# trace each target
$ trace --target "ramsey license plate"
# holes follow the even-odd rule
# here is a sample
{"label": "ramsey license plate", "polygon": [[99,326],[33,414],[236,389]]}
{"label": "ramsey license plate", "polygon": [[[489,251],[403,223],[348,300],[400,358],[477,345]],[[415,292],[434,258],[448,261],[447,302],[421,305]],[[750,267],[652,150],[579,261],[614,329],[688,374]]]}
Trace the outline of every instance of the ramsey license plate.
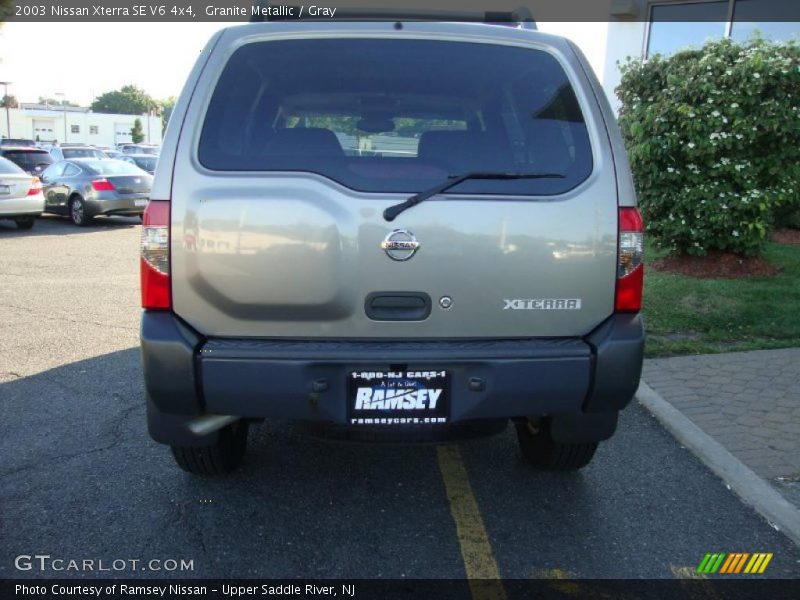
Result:
{"label": "ramsey license plate", "polygon": [[0,185],[0,195],[6,195],[10,194],[10,186],[8,185]]}
{"label": "ramsey license plate", "polygon": [[134,205],[137,207],[146,206],[148,201],[147,199],[136,199],[138,200],[134,200]]}
{"label": "ramsey license plate", "polygon": [[373,371],[363,370],[350,373],[348,377],[348,393],[349,423],[353,425],[417,425],[447,423],[449,414],[449,375],[443,370]]}

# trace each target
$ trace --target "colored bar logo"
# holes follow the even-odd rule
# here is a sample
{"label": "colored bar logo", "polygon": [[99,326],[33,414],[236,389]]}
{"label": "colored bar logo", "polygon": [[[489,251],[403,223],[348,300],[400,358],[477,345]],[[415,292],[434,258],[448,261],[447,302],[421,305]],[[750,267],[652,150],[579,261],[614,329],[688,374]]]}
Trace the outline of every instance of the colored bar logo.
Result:
{"label": "colored bar logo", "polygon": [[697,569],[697,573],[704,574],[763,574],[767,566],[773,557],[773,553],[707,553],[704,557]]}

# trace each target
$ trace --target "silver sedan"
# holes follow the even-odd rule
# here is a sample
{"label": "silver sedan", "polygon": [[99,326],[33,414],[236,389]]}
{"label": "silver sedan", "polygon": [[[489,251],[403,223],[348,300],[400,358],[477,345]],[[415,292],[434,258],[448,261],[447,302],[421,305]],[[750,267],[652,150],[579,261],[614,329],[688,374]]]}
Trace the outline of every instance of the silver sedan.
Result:
{"label": "silver sedan", "polygon": [[44,201],[42,193],[42,187],[38,177],[33,177],[8,159],[0,157],[0,219],[7,219],[14,220],[20,229],[30,229],[35,224],[35,218],[41,214],[43,210]]}

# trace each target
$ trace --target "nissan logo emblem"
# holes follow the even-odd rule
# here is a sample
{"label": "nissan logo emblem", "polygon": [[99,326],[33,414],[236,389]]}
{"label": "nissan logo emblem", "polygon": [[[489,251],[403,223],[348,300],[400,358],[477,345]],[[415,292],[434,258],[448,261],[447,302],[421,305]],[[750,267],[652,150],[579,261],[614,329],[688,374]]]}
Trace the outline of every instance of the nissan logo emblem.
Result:
{"label": "nissan logo emblem", "polygon": [[417,251],[420,245],[413,233],[405,229],[396,229],[389,233],[382,242],[381,247],[392,260],[399,261],[405,261],[410,259]]}

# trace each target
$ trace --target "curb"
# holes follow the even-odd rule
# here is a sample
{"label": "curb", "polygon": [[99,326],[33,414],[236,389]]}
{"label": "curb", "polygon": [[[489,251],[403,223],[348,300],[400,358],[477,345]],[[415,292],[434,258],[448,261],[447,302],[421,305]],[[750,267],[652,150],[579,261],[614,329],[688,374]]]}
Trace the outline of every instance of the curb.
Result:
{"label": "curb", "polygon": [[767,482],[755,473],[715,440],[665,400],[646,383],[642,382],[635,396],[643,406],[650,411],[675,438],[680,443],[690,450],[737,494],[743,502],[751,506],[781,532],[791,539],[796,545],[800,546],[800,510],[791,504]]}

